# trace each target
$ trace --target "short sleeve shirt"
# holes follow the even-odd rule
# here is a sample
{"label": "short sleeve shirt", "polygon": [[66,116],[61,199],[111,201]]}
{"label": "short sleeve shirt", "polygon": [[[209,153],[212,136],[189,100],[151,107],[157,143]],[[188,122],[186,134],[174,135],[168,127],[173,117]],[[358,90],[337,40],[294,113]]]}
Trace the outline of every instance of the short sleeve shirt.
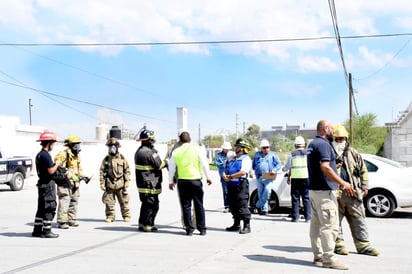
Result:
{"label": "short sleeve shirt", "polygon": [[309,189],[314,190],[336,190],[338,187],[338,185],[326,177],[321,170],[320,166],[321,162],[329,162],[332,169],[337,173],[335,158],[335,154],[331,145],[328,140],[320,136],[316,136],[316,137],[309,145],[307,152],[307,159],[309,175]]}

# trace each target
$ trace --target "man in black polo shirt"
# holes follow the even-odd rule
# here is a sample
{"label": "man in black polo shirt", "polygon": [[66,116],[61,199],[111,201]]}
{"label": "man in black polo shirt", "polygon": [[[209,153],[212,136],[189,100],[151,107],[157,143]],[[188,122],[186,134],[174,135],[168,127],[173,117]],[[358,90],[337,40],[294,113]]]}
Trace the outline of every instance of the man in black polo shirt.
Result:
{"label": "man in black polo shirt", "polygon": [[342,190],[346,192],[348,196],[354,196],[354,191],[351,185],[340,178],[337,174],[336,164],[335,159],[336,157],[330,142],[333,140],[333,128],[329,121],[322,120],[317,123],[317,136],[309,145],[307,158],[308,162],[310,198],[312,211],[312,217],[310,227],[310,235],[312,250],[314,254],[314,264],[318,266],[322,266],[326,268],[340,269],[344,270],[349,269],[347,265],[337,260],[334,254],[335,241],[339,230],[338,205],[335,191],[340,186]]}

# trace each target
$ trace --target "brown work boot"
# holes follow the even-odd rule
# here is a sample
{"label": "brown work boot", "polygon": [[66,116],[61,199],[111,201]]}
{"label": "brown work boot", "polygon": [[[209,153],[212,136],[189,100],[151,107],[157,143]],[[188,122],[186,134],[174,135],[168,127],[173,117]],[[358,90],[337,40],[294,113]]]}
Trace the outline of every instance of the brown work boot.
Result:
{"label": "brown work boot", "polygon": [[330,262],[323,262],[323,268],[330,268],[340,270],[347,270],[350,268],[347,265],[340,261],[335,259],[336,260],[334,260]]}

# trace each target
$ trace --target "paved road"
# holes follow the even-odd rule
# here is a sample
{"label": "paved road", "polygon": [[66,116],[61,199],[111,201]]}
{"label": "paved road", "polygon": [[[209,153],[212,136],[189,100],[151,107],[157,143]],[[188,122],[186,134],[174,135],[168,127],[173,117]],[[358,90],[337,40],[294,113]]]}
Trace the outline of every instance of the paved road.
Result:
{"label": "paved road", "polygon": [[[139,205],[136,188],[129,189],[132,195],[131,204],[133,215],[131,223],[123,223],[119,213],[117,222],[108,224],[104,222],[104,206],[100,200],[101,194],[96,177],[87,185],[82,185],[79,211],[80,227],[65,230],[53,229],[61,236],[57,239],[40,239],[31,237],[32,225],[36,208],[37,195],[34,175],[27,181],[24,190],[17,192],[8,191],[7,186],[0,186],[1,223],[0,228],[0,273],[167,273],[325,273],[338,271],[319,268],[313,265],[308,233],[309,223],[291,223],[285,211],[265,216],[254,215],[251,223],[252,233],[244,235],[224,231],[224,228],[232,223],[231,215],[222,212],[222,202],[220,185],[214,172],[214,185],[205,187],[205,203],[208,233],[205,237],[195,234],[191,237],[186,236],[181,226],[179,209],[176,194],[165,187],[160,197],[161,201],[157,222],[159,229],[157,233],[138,232],[136,227]],[[351,254],[339,258],[351,267],[346,273],[412,273],[412,228],[412,210],[403,210],[395,213],[391,219],[367,218],[372,242],[382,251],[380,257],[370,257],[354,253],[355,249],[352,241],[346,241]],[[345,234],[349,235],[348,226],[344,225]]]}

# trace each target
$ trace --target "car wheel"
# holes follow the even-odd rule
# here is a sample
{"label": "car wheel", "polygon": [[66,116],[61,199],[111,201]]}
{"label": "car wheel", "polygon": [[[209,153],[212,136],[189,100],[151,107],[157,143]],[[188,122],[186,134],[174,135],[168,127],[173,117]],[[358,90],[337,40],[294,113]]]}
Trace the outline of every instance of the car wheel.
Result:
{"label": "car wheel", "polygon": [[[272,212],[279,208],[279,203],[276,195],[274,191],[272,191],[268,202],[269,212]],[[254,209],[257,208],[256,206],[256,202],[257,204],[259,198],[258,197],[257,190],[255,190],[250,196],[249,204],[250,208]]]}
{"label": "car wheel", "polygon": [[9,184],[10,188],[14,191],[18,191],[22,189],[24,185],[24,177],[22,173],[18,172],[15,172]]}
{"label": "car wheel", "polygon": [[393,197],[386,193],[381,193],[375,192],[377,193],[371,193],[366,197],[365,206],[367,213],[369,216],[385,218],[386,217],[390,217],[392,214],[395,208],[395,203]]}

